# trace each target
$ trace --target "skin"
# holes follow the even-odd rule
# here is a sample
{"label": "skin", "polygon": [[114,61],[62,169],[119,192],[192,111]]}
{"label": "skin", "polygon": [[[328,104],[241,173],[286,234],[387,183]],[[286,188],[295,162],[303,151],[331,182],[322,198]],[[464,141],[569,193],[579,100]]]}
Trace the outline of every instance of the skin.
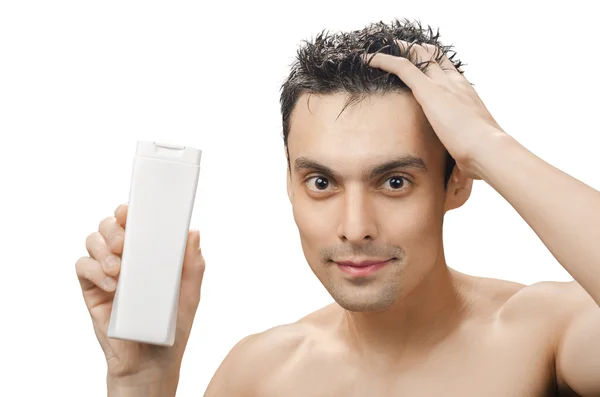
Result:
{"label": "skin", "polygon": [[[469,84],[445,58],[425,74],[403,59],[377,54],[370,64],[396,74],[408,84],[412,92],[371,96],[339,113],[346,98],[344,94],[302,96],[292,115],[287,188],[306,260],[314,273],[330,293],[335,302],[293,323],[284,325],[242,339],[233,348],[210,381],[205,397],[293,396],[497,396],[600,395],[600,250],[596,240],[600,233],[600,193],[534,156],[499,127]],[[105,324],[115,290],[102,284],[107,275],[118,278],[119,266],[106,268],[107,256],[122,249],[127,205],[123,205],[87,239],[90,256],[78,260],[76,268],[97,335],[109,359],[109,396],[174,395],[181,358],[197,306],[204,267],[197,233],[190,233],[182,280],[179,346],[148,352],[149,347],[125,341],[122,345],[106,338]],[[444,258],[442,227],[445,212],[462,206],[469,197],[473,180],[484,180],[506,198],[575,280],[567,283],[544,282],[528,285],[467,275],[450,268]],[[345,273],[332,261],[397,258],[371,275],[358,278]],[[401,166],[370,179],[361,176],[371,168],[393,158],[409,155],[422,159],[427,169]],[[447,189],[443,189],[444,147],[458,161]],[[433,50],[427,47],[414,47],[424,57]],[[302,158],[314,161],[310,168],[300,167]],[[315,162],[330,168],[333,174],[315,166]],[[122,236],[111,244],[112,236]]]}
{"label": "skin", "polygon": [[107,388],[109,396],[146,396],[146,397],[175,395],[178,383],[180,366],[200,299],[200,293],[205,267],[205,262],[200,249],[200,235],[198,230],[189,231],[183,263],[175,342],[172,347],[157,346],[129,341],[110,338],[107,335],[111,309],[121,268],[121,255],[123,251],[128,206],[124,203],[116,209],[113,216],[108,217],[99,222],[98,230],[90,234],[86,239],[86,248],[89,255],[77,259],[75,266],[83,297],[91,318],[95,333],[107,361]]}

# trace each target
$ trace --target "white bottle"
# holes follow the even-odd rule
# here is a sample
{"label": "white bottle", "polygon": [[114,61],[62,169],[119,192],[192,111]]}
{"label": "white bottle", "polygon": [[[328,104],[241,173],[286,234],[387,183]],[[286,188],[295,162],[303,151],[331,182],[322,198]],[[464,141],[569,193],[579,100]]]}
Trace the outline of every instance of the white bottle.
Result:
{"label": "white bottle", "polygon": [[111,313],[108,333],[109,337],[159,345],[170,346],[174,345],[182,267],[191,217],[195,199],[200,168],[201,150],[193,148],[139,140],[133,167],[121,267]]}

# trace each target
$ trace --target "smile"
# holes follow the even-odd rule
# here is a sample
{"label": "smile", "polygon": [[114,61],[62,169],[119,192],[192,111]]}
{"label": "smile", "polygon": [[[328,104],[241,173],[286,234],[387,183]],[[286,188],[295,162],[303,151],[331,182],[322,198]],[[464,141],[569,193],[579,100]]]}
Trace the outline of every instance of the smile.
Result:
{"label": "smile", "polygon": [[362,277],[370,275],[374,273],[389,263],[394,260],[393,258],[386,261],[359,267],[357,266],[351,266],[342,264],[335,262],[339,269],[346,273],[356,277]]}

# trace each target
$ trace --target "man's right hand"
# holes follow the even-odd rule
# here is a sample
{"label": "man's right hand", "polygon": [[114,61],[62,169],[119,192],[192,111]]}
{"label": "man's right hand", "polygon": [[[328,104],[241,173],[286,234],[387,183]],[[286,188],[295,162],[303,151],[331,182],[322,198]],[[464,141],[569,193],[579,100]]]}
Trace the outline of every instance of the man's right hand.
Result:
{"label": "man's right hand", "polygon": [[117,207],[114,216],[101,220],[98,230],[87,237],[86,246],[89,256],[80,258],[76,263],[76,272],[81,286],[84,299],[92,320],[96,336],[104,352],[108,366],[108,374],[107,378],[109,390],[148,390],[148,397],[161,388],[160,395],[175,395],[179,376],[180,366],[200,299],[200,293],[205,266],[205,262],[201,252],[199,230],[189,231],[182,272],[175,342],[172,347],[167,347],[110,338],[107,335],[109,320],[118,279],[124,242],[127,213],[127,203]]}

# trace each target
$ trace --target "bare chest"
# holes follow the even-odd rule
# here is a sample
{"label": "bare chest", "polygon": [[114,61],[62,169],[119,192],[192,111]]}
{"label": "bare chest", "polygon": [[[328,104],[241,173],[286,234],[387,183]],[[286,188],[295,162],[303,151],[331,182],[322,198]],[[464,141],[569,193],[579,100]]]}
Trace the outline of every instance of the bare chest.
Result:
{"label": "bare chest", "polygon": [[264,386],[259,395],[267,397],[273,396],[300,397],[359,397],[376,396],[380,397],[429,396],[466,397],[470,396],[503,397],[555,396],[552,359],[543,338],[528,338],[514,339],[507,335],[502,338],[492,336],[445,345],[417,357],[406,357],[395,362],[378,361],[365,358],[358,360],[351,354],[332,350],[315,348],[296,352]]}

